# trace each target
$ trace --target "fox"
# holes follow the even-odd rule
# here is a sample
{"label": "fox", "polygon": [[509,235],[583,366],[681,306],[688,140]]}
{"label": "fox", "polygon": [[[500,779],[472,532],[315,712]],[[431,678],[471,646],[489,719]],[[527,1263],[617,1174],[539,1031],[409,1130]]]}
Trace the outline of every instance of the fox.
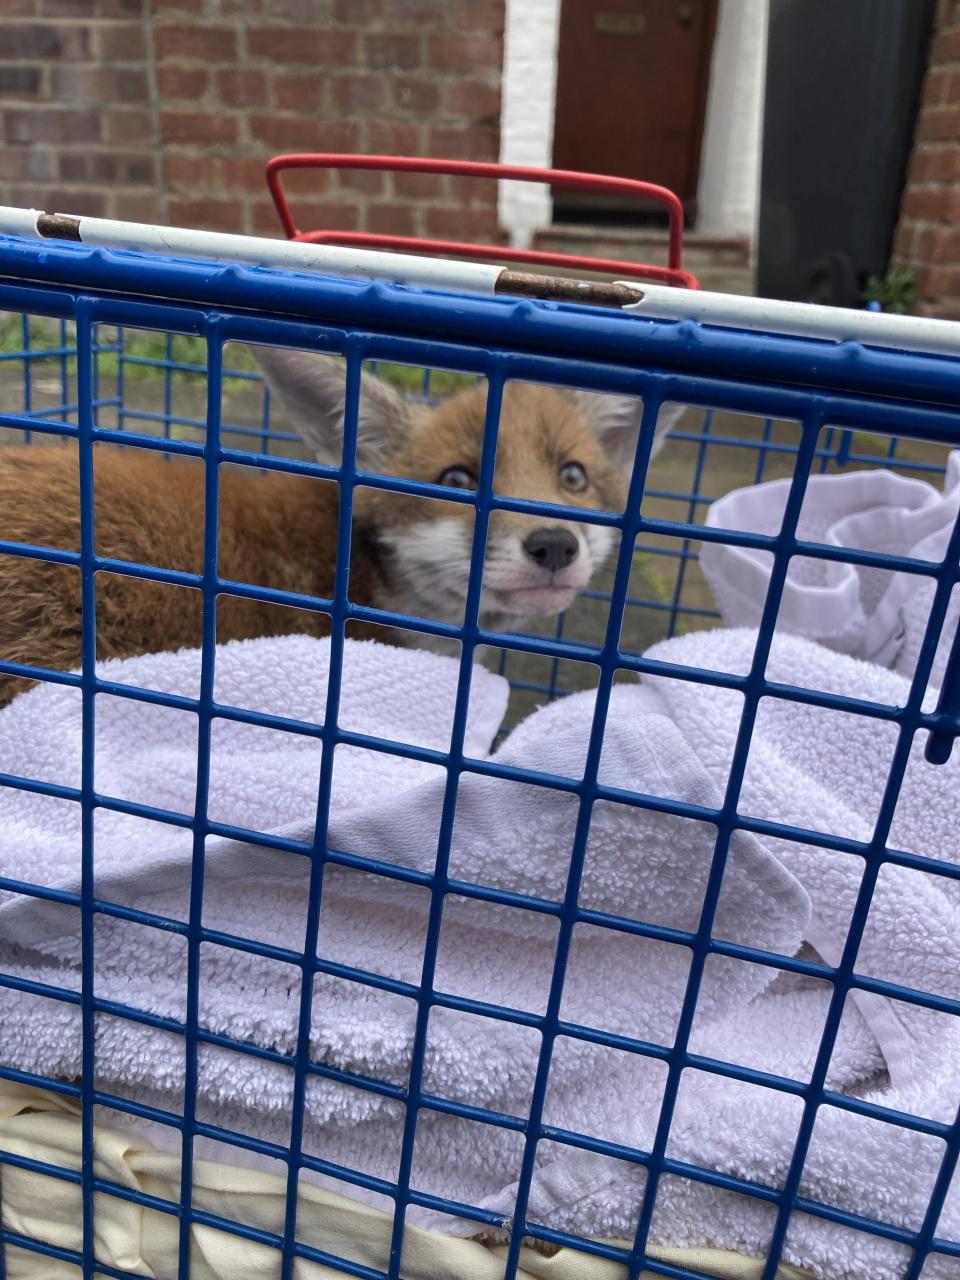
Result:
{"label": "fox", "polygon": [[[498,633],[565,610],[603,564],[616,537],[610,527],[576,520],[577,511],[622,511],[641,424],[641,401],[629,397],[567,390],[539,384],[507,382],[503,390],[493,487],[498,494],[569,507],[570,519],[493,509],[489,516],[479,608],[479,626]],[[362,484],[354,487],[348,584],[350,603],[461,626],[464,622],[476,512],[473,504],[406,494]],[[224,463],[220,464],[216,570],[222,581],[324,599],[333,597],[341,490],[336,480]],[[93,448],[94,555],[193,575],[204,572],[204,467],[200,461],[135,447],[96,443]],[[477,489],[485,427],[485,388],[480,382],[430,405],[414,401],[366,369],[361,373],[356,469],[468,491]],[[82,588],[78,566],[13,554],[0,555],[0,661],[70,671],[82,666]],[[8,541],[78,553],[82,549],[77,448],[30,445],[0,449],[0,536]],[[200,645],[203,595],[196,585],[172,586],[97,566],[94,584],[97,661]],[[343,448],[345,381],[343,361],[315,351],[251,347],[271,393],[281,401],[308,453],[319,462],[339,467]],[[233,593],[221,586],[216,605],[216,642],[299,632],[322,636],[330,633],[329,613]],[[346,634],[448,651],[451,640],[352,618]],[[36,681],[0,674],[0,706]],[[659,449],[671,422],[658,420],[651,451]]]}

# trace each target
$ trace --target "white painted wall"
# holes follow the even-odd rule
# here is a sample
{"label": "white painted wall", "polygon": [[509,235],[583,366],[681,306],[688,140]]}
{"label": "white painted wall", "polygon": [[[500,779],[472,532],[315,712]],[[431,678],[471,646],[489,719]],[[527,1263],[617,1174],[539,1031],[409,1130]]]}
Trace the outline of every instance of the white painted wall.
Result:
{"label": "white painted wall", "polygon": [[[500,161],[506,164],[551,167],[552,159],[560,6],[561,0],[506,0],[505,42],[502,99]],[[549,187],[533,184],[501,183],[499,191],[499,213],[501,224],[509,233],[512,245],[528,247],[535,229],[549,224],[552,218],[552,205]]]}
{"label": "white painted wall", "polygon": [[768,14],[768,0],[722,0],[713,51],[699,179],[697,231],[714,235],[755,237],[759,206],[762,132]]}
{"label": "white painted wall", "polygon": [[[768,0],[721,0],[712,62],[698,196],[698,231],[723,236],[754,236],[758,213]],[[503,163],[550,166],[552,158],[560,0],[507,0],[500,159]],[[500,220],[515,245],[528,245],[535,229],[550,224],[552,214],[549,188],[501,183],[499,198]]]}

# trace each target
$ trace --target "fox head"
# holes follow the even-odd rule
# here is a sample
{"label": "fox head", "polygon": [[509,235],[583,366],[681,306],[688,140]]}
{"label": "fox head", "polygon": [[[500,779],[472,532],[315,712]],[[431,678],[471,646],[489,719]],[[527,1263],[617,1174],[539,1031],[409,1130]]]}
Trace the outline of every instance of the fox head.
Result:
{"label": "fox head", "polygon": [[[496,494],[569,507],[570,518],[495,510],[489,514],[480,605],[480,625],[503,631],[523,618],[558,613],[568,606],[606,559],[617,537],[611,528],[576,519],[578,510],[622,511],[640,428],[642,405],[637,399],[508,382],[503,393],[494,477]],[[360,486],[354,492],[355,529],[374,550],[384,588],[377,606],[454,623],[462,622],[470,572],[475,506]],[[357,448],[357,469],[470,491],[477,489],[485,428],[486,386],[480,383],[449,396],[434,407],[406,399],[384,380],[364,371],[361,379]],[[342,361],[322,355],[277,348],[258,348],[254,353],[271,387],[288,409],[295,429],[320,462],[341,464],[346,372]],[[653,448],[658,448],[670,425],[661,409]]]}

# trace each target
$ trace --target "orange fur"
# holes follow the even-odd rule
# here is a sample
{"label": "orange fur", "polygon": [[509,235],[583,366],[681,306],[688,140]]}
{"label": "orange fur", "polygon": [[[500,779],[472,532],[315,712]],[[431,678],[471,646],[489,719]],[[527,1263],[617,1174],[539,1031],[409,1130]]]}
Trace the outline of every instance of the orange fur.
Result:
{"label": "orange fur", "polygon": [[[221,471],[218,572],[224,579],[327,598],[333,591],[339,491],[335,482],[227,465]],[[202,572],[204,514],[203,465],[191,459],[168,459],[156,452],[99,445],[94,448],[95,511],[94,544],[96,555],[192,573]],[[550,388],[508,385],[504,396],[494,487],[499,493],[586,508],[621,509],[624,484],[574,399]],[[78,668],[81,661],[81,594],[78,568],[4,554],[0,558],[0,659],[62,669]],[[79,482],[76,445],[5,448],[0,455],[0,538],[72,551],[80,550]],[[101,570],[95,577],[97,658],[121,657],[200,644],[201,592]],[[391,556],[389,541],[416,527],[429,545],[431,522],[455,521],[472,528],[473,506],[407,496],[361,486],[356,490],[349,593],[354,604],[404,608],[406,585]],[[431,411],[409,412],[379,471],[434,482],[448,467],[466,465],[478,472],[484,425],[484,393],[480,388],[460,393]],[[223,595],[217,605],[217,641],[298,631],[321,635],[330,629],[326,614]],[[488,557],[496,539],[519,538],[545,522],[541,517],[495,511],[491,517]],[[591,487],[582,493],[565,492],[557,481],[558,467],[573,458],[587,468]],[[0,677],[0,706],[29,683],[17,677]],[[376,635],[378,627],[351,626],[350,635]]]}

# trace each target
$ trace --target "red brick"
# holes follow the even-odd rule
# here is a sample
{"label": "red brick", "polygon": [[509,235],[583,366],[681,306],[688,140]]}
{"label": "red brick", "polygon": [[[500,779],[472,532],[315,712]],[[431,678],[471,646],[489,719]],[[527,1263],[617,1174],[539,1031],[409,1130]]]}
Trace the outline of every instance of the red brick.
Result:
{"label": "red brick", "polygon": [[122,185],[155,187],[157,180],[155,156],[141,152],[133,155],[120,155],[109,153],[102,155],[94,155],[91,159],[91,168],[94,179],[113,185]]}
{"label": "red brick", "polygon": [[153,141],[155,135],[154,118],[149,112],[138,110],[112,110],[105,115],[103,122],[104,141],[109,144],[118,144],[138,143],[143,144],[147,140]]}
{"label": "red brick", "polygon": [[918,190],[908,190],[904,198],[901,212],[907,216],[916,218],[924,221],[954,223],[960,221],[960,189],[952,189],[944,187],[929,187]]}
{"label": "red brick", "polygon": [[388,33],[386,34],[367,34],[364,39],[367,66],[374,70],[391,71],[416,69],[422,65],[421,41],[420,36]]}
{"label": "red brick", "polygon": [[251,134],[254,139],[278,152],[283,151],[313,150],[318,151],[351,151],[357,149],[359,137],[359,124],[354,121],[325,121],[300,118],[293,116],[252,115],[249,121]]}
{"label": "red brick", "polygon": [[945,72],[946,80],[943,96],[943,102],[950,104],[955,104],[960,102],[960,68]]}
{"label": "red brick", "polygon": [[902,262],[910,262],[913,258],[913,245],[916,232],[914,224],[901,220],[895,232],[893,250],[894,256]]}
{"label": "red brick", "polygon": [[403,172],[394,174],[393,181],[394,189],[398,195],[420,202],[443,200],[447,198],[449,187],[449,180],[446,176],[438,174],[422,174]]}
{"label": "red brick", "polygon": [[453,82],[449,87],[447,95],[447,104],[451,112],[473,119],[488,118],[499,121],[500,109],[500,89],[481,80],[467,79]]}
{"label": "red brick", "polygon": [[945,101],[945,94],[948,78],[946,68],[931,66],[925,76],[922,88],[922,109],[940,104]]}
{"label": "red brick", "polygon": [[298,74],[289,74],[275,73],[272,78],[272,106],[277,110],[316,111],[321,109],[325,100],[328,76],[311,71]]}
{"label": "red brick", "polygon": [[954,145],[939,146],[923,148],[924,165],[923,170],[926,181],[937,182],[960,182],[960,146]]}
{"label": "red brick", "polygon": [[[332,0],[255,0],[255,4],[248,0],[231,0],[232,9],[235,14],[249,17],[252,13],[261,14],[273,21],[291,22],[305,26],[311,25],[325,27],[332,25],[333,19],[333,7]],[[221,7],[225,5],[225,0],[219,0]],[[225,6],[224,12],[231,6]]]}
{"label": "red brick", "polygon": [[59,161],[60,176],[63,181],[75,183],[92,183],[110,186],[155,186],[156,176],[155,163],[152,155],[111,151],[99,152],[73,150],[60,156]]}
{"label": "red brick", "polygon": [[204,155],[186,154],[177,150],[167,150],[164,159],[165,177],[168,191],[172,193],[193,193],[217,185],[221,173],[220,166],[223,162]]}
{"label": "red brick", "polygon": [[[297,225],[304,230],[354,230],[360,225],[357,207],[349,204],[312,204],[305,202],[293,210]],[[252,229],[258,234],[276,235],[281,233],[280,223],[272,201],[259,201],[252,205]]]}
{"label": "red brick", "polygon": [[227,145],[236,143],[238,136],[237,122],[233,117],[203,112],[184,112],[164,111],[161,116],[161,131],[164,142],[168,145]]}
{"label": "red brick", "polygon": [[296,212],[299,224],[306,229],[317,230],[356,230],[359,226],[359,211],[357,205],[347,202],[311,201],[298,201]]}
{"label": "red brick", "polygon": [[110,68],[99,66],[66,66],[52,67],[52,91],[58,101],[64,104],[74,102],[84,105],[98,103],[145,104],[149,102],[149,91],[145,73],[139,70]]}
{"label": "red brick", "polygon": [[199,198],[187,198],[175,197],[169,200],[168,215],[171,225],[223,231],[238,231],[241,224],[241,218],[235,201],[205,197]]}
{"label": "red brick", "polygon": [[381,109],[385,96],[385,86],[382,77],[361,74],[333,77],[330,82],[330,92],[335,110],[347,114],[358,112],[372,112]]}
{"label": "red brick", "polygon": [[260,160],[241,158],[225,158],[220,163],[220,171],[224,187],[230,191],[263,194],[266,190],[265,164]]}
{"label": "red brick", "polygon": [[926,176],[929,150],[929,146],[920,146],[913,149],[908,158],[905,185],[908,187],[912,185],[920,185],[928,181]]}
{"label": "red brick", "polygon": [[439,157],[480,161],[495,161],[497,156],[498,135],[496,129],[485,129],[478,127],[434,127],[430,129],[429,150],[430,155]]}
{"label": "red brick", "polygon": [[283,231],[277,213],[272,201],[266,200],[248,202],[246,231],[253,234],[269,236],[283,236]]}
{"label": "red brick", "polygon": [[196,23],[183,24],[164,24],[156,26],[154,39],[157,59],[221,62],[233,60],[237,55],[236,29],[231,25],[203,26]]}
{"label": "red brick", "polygon": [[488,34],[503,32],[505,23],[504,0],[447,0],[447,10],[452,28],[459,30],[484,32]]}
{"label": "red brick", "polygon": [[392,26],[424,25],[434,27],[443,23],[446,16],[446,4],[441,0],[394,0],[390,0],[389,21]]}
{"label": "red brick", "polygon": [[918,229],[912,246],[912,257],[914,261],[924,264],[952,264],[960,259],[960,231],[955,231],[947,227],[923,227]]}
{"label": "red brick", "polygon": [[333,184],[333,171],[329,169],[308,167],[308,168],[285,170],[282,175],[282,187],[291,198],[305,197],[313,200],[327,193]]}
{"label": "red brick", "polygon": [[157,86],[161,102],[180,100],[195,102],[204,96],[209,82],[209,73],[205,67],[161,66],[157,68]]}
{"label": "red brick", "polygon": [[41,81],[41,68],[37,66],[15,65],[0,66],[0,97],[21,98],[27,97],[36,98],[40,91]]}
{"label": "red brick", "polygon": [[34,188],[11,188],[11,196],[15,203],[22,205],[38,205],[49,212],[59,212],[84,216],[103,216],[106,211],[106,202],[104,193],[100,192],[53,188],[40,189]]}
{"label": "red brick", "polygon": [[401,111],[414,113],[421,117],[435,112],[439,105],[440,93],[437,85],[434,81],[405,77],[391,77],[390,83],[394,108]]}
{"label": "red brick", "polygon": [[960,266],[927,268],[918,272],[918,289],[921,297],[928,299],[956,298],[960,299]]}
{"label": "red brick", "polygon": [[109,64],[114,64],[118,62],[138,62],[146,59],[146,50],[142,23],[124,23],[113,25],[96,25],[92,29],[98,62]]}
{"label": "red brick", "polygon": [[940,30],[932,42],[929,55],[929,65],[940,65],[960,60],[960,25],[952,29]]}
{"label": "red brick", "polygon": [[151,7],[154,17],[165,17],[177,14],[190,15],[202,14],[204,8],[204,0],[151,0]]}
{"label": "red brick", "polygon": [[502,42],[494,37],[475,35],[447,35],[431,37],[428,42],[427,64],[438,71],[472,72],[500,68],[502,59]]}
{"label": "red brick", "polygon": [[23,148],[0,150],[0,181],[14,181],[26,177],[26,162],[27,150]]}
{"label": "red brick", "polygon": [[416,234],[416,215],[418,211],[415,205],[389,202],[369,204],[367,211],[366,229],[384,234],[411,236]]}
{"label": "red brick", "polygon": [[498,199],[498,189],[496,181],[479,177],[451,176],[447,180],[448,200],[464,205],[474,203],[485,204],[496,204]]}
{"label": "red brick", "polygon": [[8,147],[0,151],[0,178],[8,180],[22,179],[35,182],[51,182],[55,180],[57,166],[55,162],[60,158],[57,152],[51,148],[24,147],[20,148]]}
{"label": "red brick", "polygon": [[246,31],[247,50],[253,57],[264,57],[281,64],[337,68],[354,64],[357,50],[357,38],[354,32],[313,28],[273,27],[253,27]]}
{"label": "red brick", "polygon": [[101,115],[96,109],[78,110],[66,110],[47,108],[32,108],[23,110],[8,109],[5,113],[5,132],[7,144],[26,143],[89,143],[98,141],[101,134]]}
{"label": "red brick", "polygon": [[3,10],[3,17],[26,16],[32,16],[36,13],[37,5],[37,0],[5,0]]}
{"label": "red brick", "polygon": [[267,105],[267,78],[263,71],[246,68],[231,68],[216,72],[217,91],[221,101],[226,105],[236,107],[255,107]]}
{"label": "red brick", "polygon": [[498,228],[495,210],[465,209],[460,208],[448,209],[428,206],[425,211],[426,229],[428,235],[434,237],[459,240],[473,238],[479,240],[489,239],[495,236]]}
{"label": "red brick", "polygon": [[360,170],[342,169],[337,172],[337,185],[340,190],[358,193],[368,196],[379,196],[385,194],[387,186],[387,177],[385,173],[369,170]]}
{"label": "red brick", "polygon": [[216,14],[221,18],[240,17],[248,20],[254,16],[262,16],[264,9],[264,0],[217,0]]}
{"label": "red brick", "polygon": [[125,18],[142,17],[144,0],[40,0],[40,12],[45,15],[60,17],[89,18]]}
{"label": "red brick", "polygon": [[372,121],[369,126],[368,143],[370,151],[375,154],[414,155],[420,154],[423,143],[423,128],[419,125]]}
{"label": "red brick", "polygon": [[[19,23],[10,23],[3,27],[3,56],[9,60],[59,58],[66,52],[64,36],[66,29],[63,24]],[[83,28],[73,28],[84,38],[86,33]]]}
{"label": "red brick", "polygon": [[960,106],[943,106],[924,109],[921,113],[916,133],[916,141],[956,141],[960,136]]}
{"label": "red brick", "polygon": [[335,0],[335,19],[338,24],[353,25],[365,27],[383,17],[386,5],[386,0]]}

